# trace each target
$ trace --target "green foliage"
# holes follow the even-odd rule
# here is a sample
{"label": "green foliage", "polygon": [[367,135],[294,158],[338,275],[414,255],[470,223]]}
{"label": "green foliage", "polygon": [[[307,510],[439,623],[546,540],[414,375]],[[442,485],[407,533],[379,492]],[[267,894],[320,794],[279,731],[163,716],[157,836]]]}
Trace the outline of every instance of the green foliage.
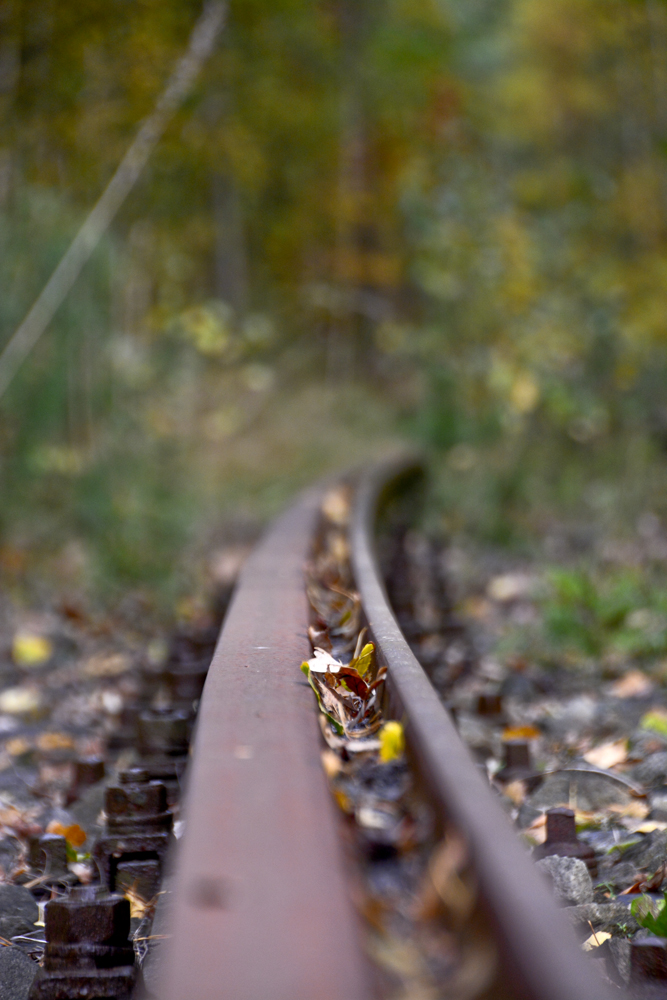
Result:
{"label": "green foliage", "polygon": [[[499,544],[520,544],[555,514],[576,512],[608,528],[648,507],[666,514],[667,208],[667,6],[618,0],[510,0],[502,4],[456,0],[232,1],[224,38],[185,107],[181,109],[114,227],[0,407],[1,545],[61,544],[73,535],[94,551],[95,575],[136,582],[163,579],[192,536],[188,528],[222,494],[268,513],[298,482],[371,440],[403,432],[433,450],[438,505],[449,531],[472,530]],[[0,63],[7,68],[0,97],[0,342],[10,337],[156,99],[199,11],[198,3],[61,3],[48,11],[36,0],[0,1]],[[610,648],[640,658],[664,651],[666,598],[626,573],[606,585],[580,571],[553,577],[545,612],[550,642],[594,655]],[[234,445],[249,425],[256,429],[250,446]]]}
{"label": "green foliage", "polygon": [[657,589],[647,577],[636,572],[618,570],[594,573],[584,568],[572,569],[553,569],[548,575],[548,592],[542,603],[545,627],[549,640],[558,647],[571,648],[585,654],[596,655],[615,652],[628,657],[651,657],[667,651],[667,621],[664,589]]}
{"label": "green foliage", "polygon": [[639,899],[633,900],[631,907],[631,912],[639,925],[658,937],[667,937],[667,893],[663,899],[655,903],[646,895],[642,895]]}

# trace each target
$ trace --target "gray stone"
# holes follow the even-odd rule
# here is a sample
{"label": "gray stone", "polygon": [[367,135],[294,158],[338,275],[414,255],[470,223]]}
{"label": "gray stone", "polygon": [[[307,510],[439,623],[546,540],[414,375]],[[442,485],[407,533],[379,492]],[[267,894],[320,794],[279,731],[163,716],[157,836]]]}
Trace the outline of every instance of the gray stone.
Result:
{"label": "gray stone", "polygon": [[662,821],[667,820],[667,788],[659,791],[651,793],[649,797],[649,801],[651,809],[650,817],[655,820]]}
{"label": "gray stone", "polygon": [[0,935],[8,940],[16,935],[28,933],[35,930],[34,924],[38,917],[39,910],[36,901],[28,890],[22,886],[2,883],[0,887]]}
{"label": "gray stone", "polygon": [[638,926],[628,907],[624,903],[610,902],[605,904],[587,903],[569,907],[564,911],[577,930],[590,934],[589,922],[594,926],[595,930],[603,930],[612,933],[620,926],[625,927],[629,933],[636,930]]}
{"label": "gray stone", "polygon": [[633,777],[646,786],[657,787],[664,785],[667,780],[667,751],[655,752],[649,756],[633,769]]}
{"label": "gray stone", "polygon": [[625,860],[621,860],[607,871],[604,878],[599,880],[609,884],[617,890],[622,890],[634,885],[640,876],[640,873],[634,864]]}
{"label": "gray stone", "polygon": [[11,873],[18,863],[22,852],[22,848],[20,843],[17,838],[11,837],[5,837],[0,840],[0,867],[5,875]]}
{"label": "gray stone", "polygon": [[623,859],[634,864],[637,868],[651,873],[656,872],[661,865],[667,861],[667,831],[660,831],[656,830],[646,835],[642,841],[629,847],[624,851]]}
{"label": "gray stone", "polygon": [[576,858],[562,857],[553,855],[536,862],[536,866],[540,871],[548,876],[552,883],[555,896],[558,902],[566,906],[573,906],[593,902],[593,887],[591,877],[584,862]]}
{"label": "gray stone", "polygon": [[610,954],[614,965],[622,982],[628,983],[630,975],[630,954],[631,946],[630,941],[622,937],[612,937],[608,942]]}
{"label": "gray stone", "polygon": [[28,1000],[29,992],[34,978],[38,970],[38,965],[17,947],[0,947],[0,1000]]}

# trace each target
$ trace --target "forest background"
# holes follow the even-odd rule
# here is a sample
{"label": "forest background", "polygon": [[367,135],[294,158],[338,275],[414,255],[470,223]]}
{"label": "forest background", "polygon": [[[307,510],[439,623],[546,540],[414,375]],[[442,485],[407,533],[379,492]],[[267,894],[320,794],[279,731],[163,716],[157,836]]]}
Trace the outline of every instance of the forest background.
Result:
{"label": "forest background", "polygon": [[[14,590],[53,580],[94,597],[145,587],[167,603],[193,584],[187,573],[218,531],[242,538],[316,475],[370,456],[375,448],[406,438],[431,452],[434,472],[433,525],[450,537],[466,532],[496,545],[531,546],[555,519],[632,533],[640,516],[667,516],[667,3],[654,0],[232,0],[224,32],[195,89],[172,122],[137,186],[50,327],[0,402],[0,577]],[[151,111],[201,9],[194,0],[0,0],[0,345],[8,341],[125,152],[141,119]]]}

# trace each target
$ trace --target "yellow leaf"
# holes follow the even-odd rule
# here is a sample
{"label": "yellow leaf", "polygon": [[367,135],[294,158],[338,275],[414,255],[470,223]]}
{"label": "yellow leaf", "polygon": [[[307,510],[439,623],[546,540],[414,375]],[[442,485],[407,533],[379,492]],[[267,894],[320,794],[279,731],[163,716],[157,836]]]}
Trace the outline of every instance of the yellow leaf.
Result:
{"label": "yellow leaf", "polygon": [[15,663],[20,666],[29,667],[42,665],[51,658],[53,651],[53,644],[45,637],[25,631],[18,631],[14,637],[12,647],[12,655]]}
{"label": "yellow leaf", "polygon": [[541,733],[539,729],[531,725],[525,725],[521,726],[509,727],[503,731],[502,736],[503,741],[508,741],[524,739],[536,739],[540,737]]}
{"label": "yellow leaf", "polygon": [[366,644],[362,649],[358,658],[350,664],[357,670],[357,671],[361,677],[364,677],[370,668],[374,651],[374,645],[372,642]]}
{"label": "yellow leaf", "polygon": [[603,931],[598,931],[591,935],[583,942],[582,947],[584,951],[589,951],[603,944],[603,943],[611,938],[611,934]]}
{"label": "yellow leaf", "polygon": [[389,762],[401,756],[404,751],[404,733],[402,723],[395,721],[389,721],[383,725],[379,732],[380,748],[380,757],[383,762]]}

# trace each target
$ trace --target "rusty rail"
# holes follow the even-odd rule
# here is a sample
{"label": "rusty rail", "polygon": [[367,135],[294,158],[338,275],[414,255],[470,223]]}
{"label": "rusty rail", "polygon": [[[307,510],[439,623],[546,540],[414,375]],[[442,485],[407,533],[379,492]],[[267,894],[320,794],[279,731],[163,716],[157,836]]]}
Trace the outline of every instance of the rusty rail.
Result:
{"label": "rusty rail", "polygon": [[[219,640],[202,697],[185,806],[186,830],[180,848],[172,906],[169,946],[165,950],[159,1000],[353,1000],[366,1000],[374,993],[348,891],[333,805],[320,762],[321,741],[312,694],[299,673],[298,664],[310,654],[303,568],[315,533],[323,490],[306,493],[270,530],[245,567]],[[389,462],[362,476],[357,490],[351,537],[353,564],[365,614],[379,650],[390,670],[391,694],[406,717],[407,744],[433,800],[443,831],[457,830],[466,841],[479,892],[480,914],[495,934],[502,971],[488,997],[522,1000],[608,1000],[607,989],[581,954],[571,932],[461,742],[455,728],[402,635],[387,601],[374,552],[373,529],[384,499],[409,469],[409,464]]]}
{"label": "rusty rail", "polygon": [[354,1000],[362,1000],[370,995],[336,834],[334,809],[320,762],[320,736],[311,692],[297,667],[311,653],[307,637],[308,613],[303,571],[317,519],[322,494],[316,490],[306,495],[275,523],[244,568],[211,665],[201,703],[185,810],[187,826],[178,863],[171,927],[160,1000]]}
{"label": "rusty rail", "polygon": [[444,828],[455,828],[467,844],[483,908],[496,932],[503,972],[502,995],[531,1000],[602,1000],[611,996],[605,985],[581,953],[571,930],[520,842],[515,832],[463,744],[452,721],[406,641],[389,606],[374,547],[375,526],[382,508],[404,478],[418,470],[414,461],[399,459],[375,467],[362,477],[357,489],[351,534],[352,564],[364,611],[379,652],[388,667],[391,694],[406,720],[406,739],[430,791]]}

